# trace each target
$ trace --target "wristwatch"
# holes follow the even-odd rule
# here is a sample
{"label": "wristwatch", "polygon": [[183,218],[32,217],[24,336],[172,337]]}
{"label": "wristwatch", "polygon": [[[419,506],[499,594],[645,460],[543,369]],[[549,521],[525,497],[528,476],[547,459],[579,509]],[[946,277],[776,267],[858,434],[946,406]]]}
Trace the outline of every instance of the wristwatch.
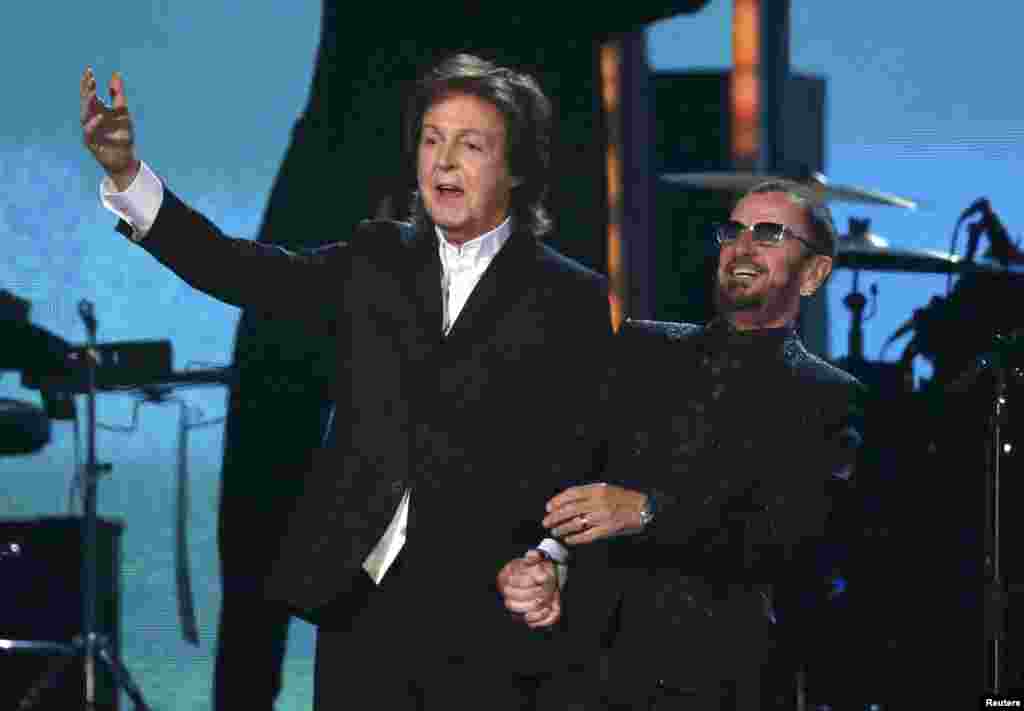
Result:
{"label": "wristwatch", "polygon": [[655,504],[653,496],[648,493],[640,512],[641,527],[646,528],[652,521],[655,515]]}

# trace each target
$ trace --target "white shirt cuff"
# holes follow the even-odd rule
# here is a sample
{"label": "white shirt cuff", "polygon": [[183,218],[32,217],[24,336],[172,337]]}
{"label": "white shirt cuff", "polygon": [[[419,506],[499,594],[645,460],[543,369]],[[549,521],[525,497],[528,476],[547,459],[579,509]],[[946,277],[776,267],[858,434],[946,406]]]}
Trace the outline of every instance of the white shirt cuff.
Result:
{"label": "white shirt cuff", "polygon": [[100,188],[100,198],[102,205],[132,227],[132,241],[141,241],[152,226],[163,201],[164,187],[162,182],[144,161],[140,161],[140,168],[134,180],[126,190],[119,192],[108,177],[103,178]]}
{"label": "white shirt cuff", "polygon": [[567,564],[570,556],[568,549],[555,539],[546,538],[535,547],[549,556],[552,560],[558,563]]}
{"label": "white shirt cuff", "polygon": [[559,542],[550,538],[547,538],[535,547],[544,553],[554,562],[555,566],[558,583],[560,590],[564,589],[567,579],[568,573],[569,551]]}

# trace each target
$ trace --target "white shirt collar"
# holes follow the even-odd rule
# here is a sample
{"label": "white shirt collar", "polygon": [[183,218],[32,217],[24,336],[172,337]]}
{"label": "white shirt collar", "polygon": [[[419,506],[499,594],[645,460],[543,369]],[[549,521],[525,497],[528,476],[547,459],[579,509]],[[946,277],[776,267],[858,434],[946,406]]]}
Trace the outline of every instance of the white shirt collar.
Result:
{"label": "white shirt collar", "polygon": [[442,228],[435,225],[435,229],[439,242],[439,247],[442,253],[442,257],[453,258],[460,261],[469,260],[476,262],[483,260],[489,262],[498,252],[512,234],[512,221],[510,215],[499,226],[488,232],[461,245],[455,245],[448,241]]}

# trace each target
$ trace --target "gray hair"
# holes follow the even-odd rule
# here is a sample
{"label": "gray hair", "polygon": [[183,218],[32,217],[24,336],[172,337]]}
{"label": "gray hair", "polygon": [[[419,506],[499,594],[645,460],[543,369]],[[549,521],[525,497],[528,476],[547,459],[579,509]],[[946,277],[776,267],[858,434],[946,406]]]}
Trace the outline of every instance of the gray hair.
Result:
{"label": "gray hair", "polygon": [[773,179],[758,184],[745,193],[742,199],[754,194],[773,193],[784,193],[793,203],[805,210],[812,230],[811,240],[820,248],[820,253],[835,258],[837,253],[838,245],[837,233],[832,216],[831,211],[814,188],[803,183],[786,179]]}

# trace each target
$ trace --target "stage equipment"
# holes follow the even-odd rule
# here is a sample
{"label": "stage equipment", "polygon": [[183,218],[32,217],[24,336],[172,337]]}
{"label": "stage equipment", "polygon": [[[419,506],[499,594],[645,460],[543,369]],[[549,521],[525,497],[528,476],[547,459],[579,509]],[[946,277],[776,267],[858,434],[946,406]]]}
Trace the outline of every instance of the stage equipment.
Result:
{"label": "stage equipment", "polygon": [[698,188],[702,188],[742,194],[762,183],[775,180],[787,179],[802,183],[815,190],[823,202],[836,202],[898,207],[905,209],[917,209],[919,202],[915,200],[861,187],[833,184],[820,172],[784,176],[741,172],[696,172],[692,173],[664,173],[660,177],[664,182]]}
{"label": "stage equipment", "polygon": [[[87,357],[85,361],[88,409],[87,434],[87,461],[83,472],[84,510],[80,528],[83,560],[81,601],[82,609],[82,629],[69,643],[38,640],[0,640],[0,649],[7,652],[52,655],[58,656],[49,670],[33,687],[19,705],[19,711],[25,711],[37,706],[42,691],[54,685],[71,660],[81,659],[84,665],[84,704],[87,709],[95,709],[97,686],[97,663],[103,663],[116,689],[123,689],[133,701],[136,708],[145,711],[149,709],[140,690],[120,660],[108,637],[98,632],[96,624],[97,586],[97,498],[99,477],[111,470],[111,464],[99,464],[96,459],[95,359]],[[91,301],[83,300],[79,304],[79,314],[86,328],[88,348],[95,348],[97,324]]]}
{"label": "stage equipment", "polygon": [[955,254],[931,250],[898,249],[890,246],[887,240],[869,231],[869,221],[851,218],[849,232],[839,236],[836,266],[863,270],[918,273],[997,273],[1005,271],[994,264],[976,263]]}
{"label": "stage equipment", "polygon": [[1011,674],[1016,672],[1008,657],[1007,642],[1016,646],[1015,656],[1019,655],[1022,640],[1009,639],[1008,617],[1010,596],[1009,577],[1003,563],[1003,541],[1013,539],[1003,535],[1009,528],[1003,521],[1005,514],[1016,510],[1019,503],[1012,495],[1016,481],[1004,482],[1003,475],[1012,459],[1017,442],[1007,435],[1013,396],[1024,383],[1024,329],[1019,329],[1006,336],[997,334],[993,339],[992,349],[978,356],[970,366],[945,388],[954,393],[972,392],[987,397],[989,409],[985,447],[985,522],[983,538],[984,610],[985,644],[984,668],[986,693],[998,696],[1007,692]]}
{"label": "stage equipment", "polygon": [[30,403],[7,398],[0,398],[0,456],[7,456],[31,454],[40,450],[50,441],[50,421],[44,409]]}
{"label": "stage equipment", "polygon": [[[82,630],[83,554],[81,543],[81,518],[74,516],[48,516],[0,520],[0,637],[42,640],[62,647]],[[51,653],[42,645],[32,654],[5,654],[0,661],[3,671],[0,686],[0,709],[37,709],[41,711],[77,711],[84,708],[82,692],[85,672],[83,661],[59,652]],[[120,584],[122,523],[102,518],[97,521],[96,630],[106,636],[115,651],[120,649]],[[118,708],[117,690],[107,677],[96,678],[96,708],[106,711]],[[60,679],[45,672],[63,668]]]}

